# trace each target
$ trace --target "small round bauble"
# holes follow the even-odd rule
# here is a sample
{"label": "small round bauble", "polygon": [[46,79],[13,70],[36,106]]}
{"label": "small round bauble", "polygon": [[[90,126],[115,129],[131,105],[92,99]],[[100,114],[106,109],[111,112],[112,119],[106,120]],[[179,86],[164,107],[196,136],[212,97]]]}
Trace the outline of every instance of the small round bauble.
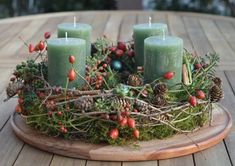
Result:
{"label": "small round bauble", "polygon": [[113,60],[111,64],[112,69],[117,70],[115,71],[120,71],[122,68],[122,63],[118,60]]}

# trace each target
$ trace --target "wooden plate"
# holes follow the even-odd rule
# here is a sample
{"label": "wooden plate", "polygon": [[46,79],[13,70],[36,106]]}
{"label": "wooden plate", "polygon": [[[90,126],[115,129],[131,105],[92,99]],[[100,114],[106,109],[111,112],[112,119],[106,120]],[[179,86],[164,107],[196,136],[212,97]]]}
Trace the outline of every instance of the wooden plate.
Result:
{"label": "wooden plate", "polygon": [[132,147],[124,146],[114,146],[103,144],[90,144],[79,141],[63,140],[65,139],[51,137],[41,134],[27,126],[21,116],[17,114],[12,115],[11,120],[11,124],[14,131],[17,136],[26,143],[31,145],[42,150],[65,156],[73,157],[77,158],[93,160],[114,161],[136,161],[164,159],[182,156],[197,152],[213,146],[217,144],[225,138],[228,134],[232,126],[232,121],[230,113],[220,106],[216,106],[216,107],[213,111],[213,121],[211,126],[204,127],[198,131],[187,135],[183,134],[176,135],[170,138],[162,140],[155,140],[143,142],[139,143],[140,147],[137,149]]}

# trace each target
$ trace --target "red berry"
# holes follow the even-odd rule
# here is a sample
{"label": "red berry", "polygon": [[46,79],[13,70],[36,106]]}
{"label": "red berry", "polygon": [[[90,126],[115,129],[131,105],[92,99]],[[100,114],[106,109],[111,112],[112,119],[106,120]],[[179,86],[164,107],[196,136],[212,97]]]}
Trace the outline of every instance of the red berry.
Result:
{"label": "red berry", "polygon": [[206,98],[204,97],[206,97],[204,92],[201,90],[197,90],[196,92],[196,96],[198,99],[202,99],[202,100]]}
{"label": "red berry", "polygon": [[106,59],[106,63],[110,64],[112,60],[110,57],[107,57]]}
{"label": "red berry", "polygon": [[139,137],[139,130],[138,129],[134,129],[133,133],[134,137],[138,139]]}
{"label": "red berry", "polygon": [[111,115],[109,116],[111,120],[116,121],[118,119],[117,115]]}
{"label": "red berry", "polygon": [[123,50],[119,49],[117,49],[116,52],[115,52],[117,57],[120,57],[124,54]]}
{"label": "red berry", "polygon": [[44,36],[45,39],[49,39],[51,35],[50,32],[46,32],[45,31]]}
{"label": "red berry", "polygon": [[103,65],[104,68],[107,68],[107,64],[105,62]]}
{"label": "red berry", "polygon": [[61,124],[60,131],[63,133],[67,133],[67,128],[62,125]]}
{"label": "red berry", "polygon": [[113,139],[117,139],[117,138],[119,134],[119,132],[117,128],[115,128],[110,131],[109,136]]}
{"label": "red berry", "polygon": [[117,117],[119,122],[122,121],[123,117],[122,115],[118,115]]}
{"label": "red berry", "polygon": [[197,104],[197,100],[195,96],[190,96],[188,102],[189,100],[189,102],[194,108]]}
{"label": "red berry", "polygon": [[62,125],[62,122],[60,121],[58,121],[58,125]]}
{"label": "red berry", "polygon": [[24,103],[24,101],[21,97],[20,99],[19,97],[18,102],[20,105]]}
{"label": "red berry", "polygon": [[98,80],[103,80],[103,77],[99,75],[97,77]]}
{"label": "red berry", "polygon": [[126,44],[123,42],[118,42],[118,44],[117,48],[123,51],[126,51]]}
{"label": "red berry", "polygon": [[123,119],[119,121],[120,126],[123,127],[127,125],[127,118],[121,118]]}
{"label": "red berry", "polygon": [[75,57],[72,55],[70,55],[69,58],[69,62],[72,64],[74,64],[75,60]]}
{"label": "red berry", "polygon": [[137,113],[140,112],[136,109],[134,109],[133,112]]}
{"label": "red berry", "polygon": [[195,69],[199,69],[203,67],[202,66],[200,63],[195,63],[197,64],[194,64]]}
{"label": "red berry", "polygon": [[135,55],[134,51],[133,50],[129,50],[127,54],[129,57],[134,57]]}
{"label": "red berry", "polygon": [[39,50],[42,51],[45,47],[45,45],[41,40],[38,45]]}
{"label": "red berry", "polygon": [[64,128],[64,129],[63,133],[67,133],[68,132],[67,128]]}
{"label": "red berry", "polygon": [[52,112],[50,110],[48,113],[48,116],[52,116]]}
{"label": "red berry", "polygon": [[60,111],[58,111],[57,114],[59,116],[61,116],[63,113]]}
{"label": "red berry", "polygon": [[43,97],[44,99],[45,95],[43,92],[39,92],[38,97],[42,99]]}
{"label": "red berry", "polygon": [[115,52],[117,48],[113,46],[114,47],[111,47],[109,48],[110,52],[114,53]]}
{"label": "red berry", "polygon": [[170,71],[169,71],[165,73],[164,76],[165,79],[169,80],[173,78],[175,73]]}
{"label": "red berry", "polygon": [[21,113],[22,111],[22,109],[20,105],[18,104],[15,109],[15,110],[17,113]]}
{"label": "red berry", "polygon": [[68,73],[69,82],[70,81],[74,81],[76,77],[76,74],[74,69],[70,69]]}
{"label": "red berry", "polygon": [[35,51],[34,48],[33,44],[29,44],[28,49],[30,54],[31,53]]}
{"label": "red berry", "polygon": [[127,122],[129,127],[131,128],[135,128],[135,120],[131,118],[128,118]]}
{"label": "red berry", "polygon": [[103,71],[104,70],[103,66],[100,66],[99,69],[99,71]]}

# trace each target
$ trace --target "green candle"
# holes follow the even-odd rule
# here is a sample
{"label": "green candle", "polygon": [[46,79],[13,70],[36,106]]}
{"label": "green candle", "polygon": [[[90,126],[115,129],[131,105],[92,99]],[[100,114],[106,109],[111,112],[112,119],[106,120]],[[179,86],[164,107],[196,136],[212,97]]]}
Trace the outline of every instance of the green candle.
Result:
{"label": "green candle", "polygon": [[171,71],[175,73],[174,77],[170,80],[166,80],[167,84],[170,85],[170,86],[181,82],[182,78],[182,74],[183,52],[183,41],[181,38],[170,36],[162,36],[164,37],[158,36],[155,36],[145,39],[144,44],[144,57],[145,55],[144,64],[144,78],[147,83],[151,82],[157,78],[162,77],[166,72]]}
{"label": "green candle", "polygon": [[[73,65],[76,71],[77,70],[83,77],[85,76],[86,54],[86,44],[85,40],[76,38],[59,38],[57,39],[52,39],[48,40],[47,44],[48,50],[48,80],[51,86],[60,86],[65,87],[66,85],[67,76],[68,72],[72,67],[68,60],[70,55],[73,55],[76,59],[74,65]],[[76,77],[78,78],[69,83],[69,87],[74,87],[81,86],[84,82],[80,77]]]}
{"label": "green candle", "polygon": [[90,56],[91,52],[91,35],[92,27],[90,25],[81,23],[63,23],[58,25],[58,37],[61,38],[65,37],[65,33],[66,31],[68,33],[68,37],[75,38],[80,38],[85,40],[86,42],[86,47],[87,55]]}
{"label": "green candle", "polygon": [[144,64],[144,40],[149,37],[152,36],[156,36],[166,34],[168,33],[167,29],[167,25],[162,23],[151,23],[151,19],[150,22],[147,24],[142,24],[134,25],[134,32],[133,36],[134,40],[135,58],[136,64],[138,66],[143,66]]}

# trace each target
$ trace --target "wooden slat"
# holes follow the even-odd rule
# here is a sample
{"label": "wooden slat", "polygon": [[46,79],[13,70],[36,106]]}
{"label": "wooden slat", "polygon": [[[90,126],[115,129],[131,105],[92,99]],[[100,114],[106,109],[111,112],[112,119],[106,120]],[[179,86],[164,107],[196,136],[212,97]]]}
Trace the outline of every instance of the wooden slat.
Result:
{"label": "wooden slat", "polygon": [[234,25],[230,22],[223,20],[215,20],[215,22],[223,36],[224,36],[226,40],[229,44],[229,45],[233,50],[235,53],[235,26],[232,26]]}
{"label": "wooden slat", "polygon": [[[12,25],[3,33],[1,33],[0,38],[3,40],[0,40],[0,45],[1,49],[6,45],[11,43],[12,40],[13,42],[16,38],[18,40],[19,33],[31,22],[29,21],[24,21],[22,22],[10,24]],[[0,54],[1,58],[4,54]]]}
{"label": "wooden slat", "polygon": [[3,166],[12,166],[12,165],[15,161],[17,157],[23,146],[23,142],[18,139],[14,134],[12,130],[9,121],[5,126],[0,133],[0,165]]}
{"label": "wooden slat", "polygon": [[6,97],[5,93],[2,93],[0,96],[0,131],[1,129],[7,121],[12,113],[15,111],[15,107],[17,103],[17,99],[15,98],[13,98],[6,102],[3,102],[3,101]]}
{"label": "wooden slat", "polygon": [[129,15],[124,15],[124,16],[121,27],[120,28],[120,32],[118,41],[128,41],[132,40],[133,29],[133,25],[136,24],[136,18],[137,18],[135,14],[127,14]]}
{"label": "wooden slat", "polygon": [[215,51],[216,52],[221,55],[221,61],[228,61],[235,60],[235,56],[233,51],[230,46],[229,46],[224,38],[224,37],[219,31],[217,27],[213,21],[208,19],[200,19],[199,21],[203,29],[204,30],[207,37]]}
{"label": "wooden slat", "polygon": [[16,161],[15,162],[14,166],[45,166],[49,166],[50,163],[52,158],[52,154],[47,153],[43,151],[38,150],[28,145],[25,145],[19,155]]}
{"label": "wooden slat", "polygon": [[24,28],[20,33],[13,37],[11,41],[9,41],[9,43],[3,47],[2,47],[0,51],[0,55],[3,55],[7,57],[11,56],[12,57],[16,58],[20,58],[18,53],[16,52],[21,48],[22,44],[22,41],[17,37],[21,36],[23,37],[25,41],[26,41],[32,37],[35,33],[37,33],[43,24],[45,24],[46,20],[41,19],[43,20],[39,20],[41,21],[35,20],[31,21],[29,25],[25,27]]}
{"label": "wooden slat", "polygon": [[123,162],[123,165],[121,166],[158,166],[158,161],[147,161],[143,162]]}
{"label": "wooden slat", "polygon": [[168,19],[167,21],[168,14],[167,13],[155,12],[154,12],[152,16],[152,18],[153,22],[164,23],[168,24]]}
{"label": "wooden slat", "polygon": [[0,67],[0,80],[1,78],[0,85],[0,95],[4,90],[5,92],[5,88],[8,84],[10,79],[10,77],[12,74],[13,70],[10,68],[4,68]]}
{"label": "wooden slat", "polygon": [[191,40],[195,50],[197,51],[199,55],[203,55],[207,53],[208,52],[212,52],[213,50],[213,49],[210,44],[207,38],[198,21],[197,18],[189,17],[183,17],[183,20],[190,39]]}
{"label": "wooden slat", "polygon": [[119,41],[118,40],[119,30],[119,28],[121,24],[123,15],[121,14],[116,14],[116,13],[114,14],[112,13],[109,18],[106,25],[104,32],[104,36],[105,35],[111,40],[115,42]]}
{"label": "wooden slat", "polygon": [[194,153],[195,161],[196,166],[230,166],[231,164],[227,153],[223,142],[220,143],[214,147],[206,150],[201,153],[197,153],[195,155]]}
{"label": "wooden slat", "polygon": [[51,163],[50,166],[85,166],[86,162],[86,160],[82,160],[78,159],[70,158],[57,155],[54,155]]}
{"label": "wooden slat", "polygon": [[176,14],[174,15],[170,15],[168,16],[168,20],[169,24],[168,24],[170,32],[171,32],[171,35],[176,36],[177,36],[183,39],[184,45],[184,49],[185,47],[188,51],[192,52],[193,48],[192,50],[192,44],[189,38],[188,34],[186,30],[183,22],[181,17],[176,15]]}
{"label": "wooden slat", "polygon": [[96,161],[92,161],[88,160],[86,164],[86,166],[121,166],[121,162],[110,162]]}
{"label": "wooden slat", "polygon": [[104,32],[105,27],[107,23],[109,16],[109,14],[105,13],[101,13],[103,14],[99,14],[95,15],[95,18],[93,20],[92,24],[91,24],[93,29],[92,32],[92,40],[93,42],[98,38],[102,37]]}
{"label": "wooden slat", "polygon": [[[235,106],[235,101],[234,90],[230,85],[234,86],[233,85],[233,77],[235,77],[235,72],[226,72],[226,77],[224,73],[225,72],[217,72],[217,75],[221,78],[223,82],[224,98],[221,102],[221,104],[229,110],[233,118],[233,125],[235,122],[235,114],[234,110]],[[227,144],[227,149],[228,151],[232,162],[235,163],[235,130],[233,127],[231,132],[225,140],[226,146]],[[228,81],[227,79],[228,77]]]}
{"label": "wooden slat", "polygon": [[148,13],[146,14],[141,13],[137,15],[137,23],[140,24],[144,24],[149,22],[149,17],[152,17],[152,13]]}
{"label": "wooden slat", "polygon": [[190,156],[185,156],[177,158],[175,158],[168,160],[160,160],[159,162],[159,166],[194,166],[193,158],[192,155],[188,155]]}

